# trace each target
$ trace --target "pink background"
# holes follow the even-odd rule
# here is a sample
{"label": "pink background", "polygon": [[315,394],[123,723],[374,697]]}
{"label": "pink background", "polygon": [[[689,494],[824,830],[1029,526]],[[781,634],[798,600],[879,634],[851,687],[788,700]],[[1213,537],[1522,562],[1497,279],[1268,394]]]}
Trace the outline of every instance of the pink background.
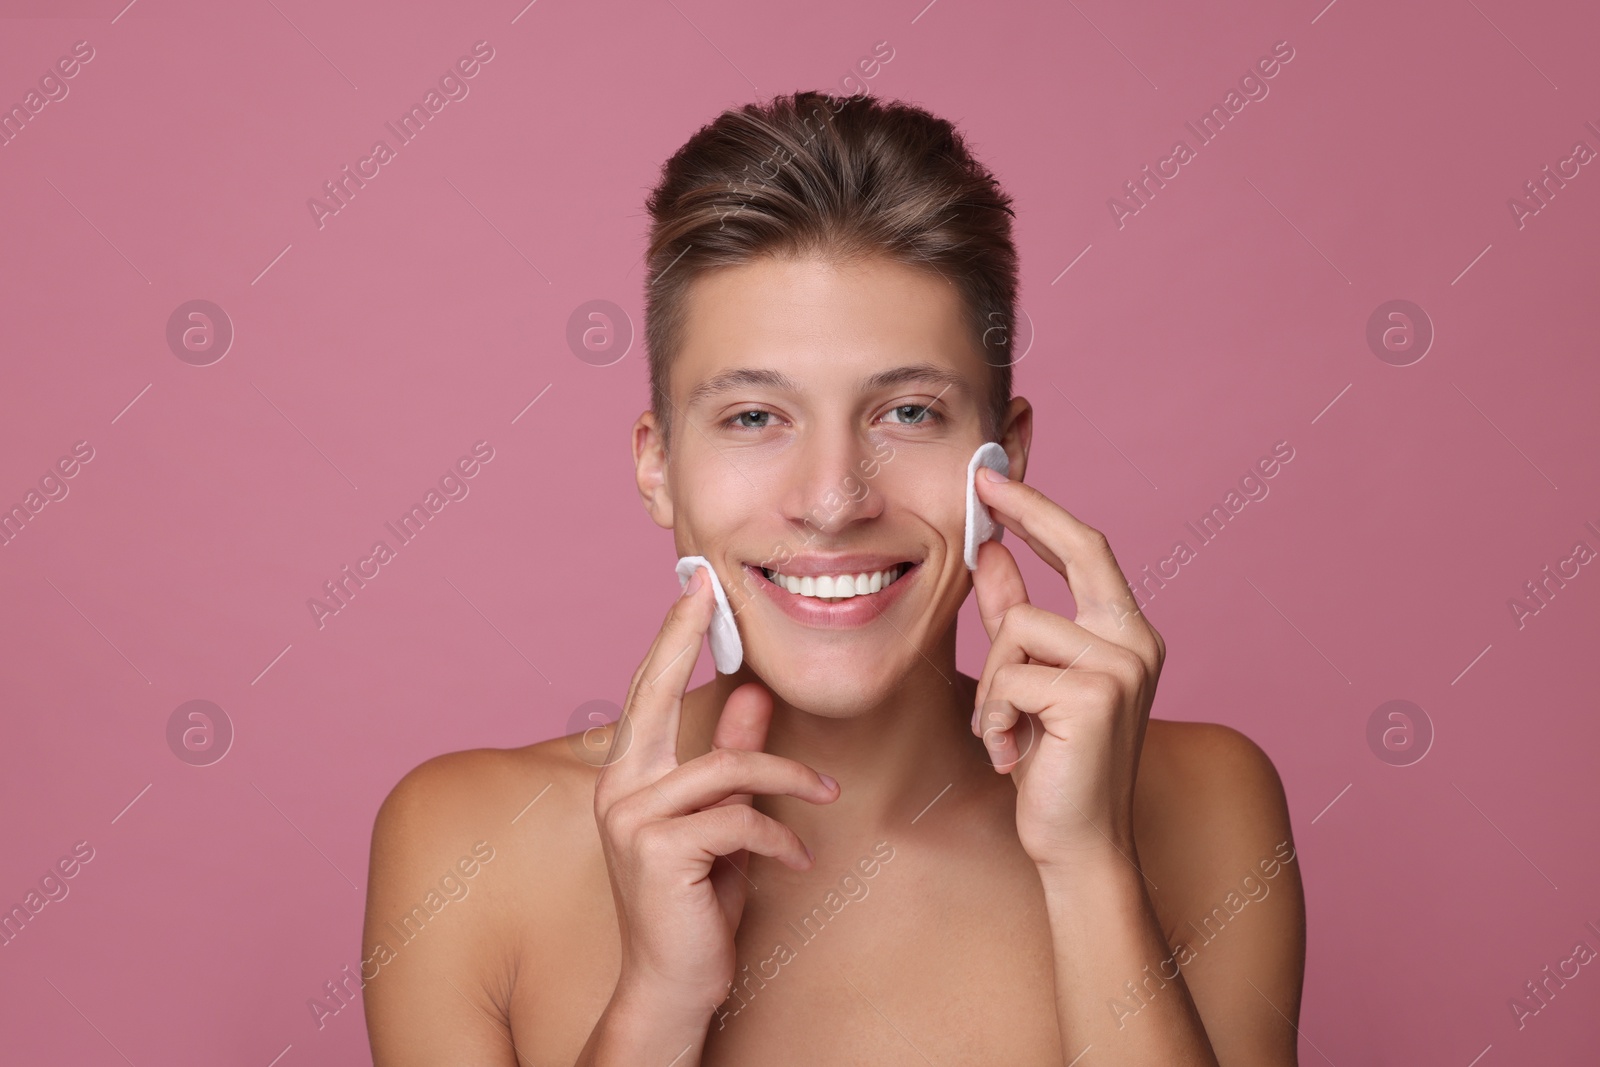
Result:
{"label": "pink background", "polygon": [[[882,40],[895,54],[867,85],[954,119],[1018,201],[1024,308],[1037,330],[1016,382],[1038,409],[1030,482],[1107,534],[1129,577],[1158,561],[1280,439],[1296,457],[1146,605],[1171,648],[1155,715],[1225,722],[1256,738],[1280,768],[1294,818],[1310,916],[1301,1062],[1490,1065],[1593,1063],[1600,967],[1588,966],[1519,1031],[1507,1001],[1600,925],[1595,706],[1600,567],[1587,565],[1520,629],[1507,602],[1581,540],[1600,551],[1594,314],[1600,231],[1600,164],[1590,163],[1520,228],[1507,203],[1580,140],[1600,150],[1599,17],[1577,2],[1115,4],[829,3],[763,9],[733,2],[372,4],[12,1],[0,7],[0,105],[19,101],[81,39],[95,55],[0,153],[4,389],[0,391],[0,505],[10,508],[80,439],[95,455],[0,553],[4,624],[1,903],[9,909],[80,839],[96,854],[0,956],[0,1022],[11,1062],[334,1065],[367,1058],[358,1003],[317,1027],[306,1001],[358,957],[370,822],[385,793],[409,767],[446,750],[520,745],[566,732],[584,701],[620,701],[677,587],[672,542],[639,507],[626,432],[647,399],[642,342],[605,367],[579,360],[565,340],[569,316],[587,300],[613,300],[641,331],[642,199],[671,150],[722,109],[785,90],[832,87]],[[320,630],[306,604],[480,439],[495,450],[470,487]],[[468,87],[320,230],[306,204],[480,39],[495,49]],[[1368,316],[1392,298],[1420,304],[1437,333],[1424,359],[1395,367],[1367,346]],[[237,333],[224,359],[194,367],[167,346],[167,318],[194,298],[221,305]],[[168,718],[194,698],[219,704],[236,734],[222,761],[193,767],[168,748]],[[1368,746],[1368,717],[1393,698],[1419,704],[1436,734],[1422,761],[1394,767]],[[1295,55],[1210,145],[1186,130],[1281,40]],[[1120,229],[1106,203],[1183,137],[1196,156]],[[1065,584],[1020,548],[1035,602],[1068,612]],[[977,674],[988,645],[967,603],[960,666]]]}

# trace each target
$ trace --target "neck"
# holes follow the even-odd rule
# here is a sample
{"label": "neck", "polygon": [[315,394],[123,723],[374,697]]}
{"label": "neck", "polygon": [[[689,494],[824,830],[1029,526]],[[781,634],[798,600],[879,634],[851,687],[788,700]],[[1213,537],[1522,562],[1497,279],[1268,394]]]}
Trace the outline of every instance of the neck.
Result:
{"label": "neck", "polygon": [[[788,796],[756,796],[755,807],[790,827],[817,852],[819,843],[842,835],[901,836],[924,824],[924,817],[970,799],[976,791],[1011,785],[993,771],[981,741],[969,731],[976,681],[955,669],[954,626],[935,649],[928,649],[880,703],[845,716],[808,711],[773,692],[773,714],[764,751],[799,761],[840,781],[840,798],[831,804],[817,805]],[[716,722],[730,693],[744,683],[763,680],[746,665],[732,675],[720,675],[694,691],[686,703],[680,761],[708,752]]]}

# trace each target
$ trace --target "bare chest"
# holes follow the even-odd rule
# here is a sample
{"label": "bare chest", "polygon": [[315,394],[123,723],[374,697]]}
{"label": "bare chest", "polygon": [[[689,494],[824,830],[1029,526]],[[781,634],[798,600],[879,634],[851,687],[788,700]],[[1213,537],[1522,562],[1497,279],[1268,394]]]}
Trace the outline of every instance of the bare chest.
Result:
{"label": "bare chest", "polygon": [[[821,855],[811,872],[794,872],[756,856],[750,870],[752,886],[736,938],[737,964],[732,988],[709,1022],[701,1064],[712,1067],[758,1062],[774,1066],[827,1063],[919,1064],[1061,1063],[1055,1016],[1051,940],[1042,897],[1032,865],[1006,852],[989,862],[952,865],[950,858],[900,846],[852,857]],[[617,926],[604,881],[589,907],[549,951],[561,961],[541,976],[522,972],[510,1007],[517,1048],[533,1062],[573,1062],[610,997],[620,966]]]}

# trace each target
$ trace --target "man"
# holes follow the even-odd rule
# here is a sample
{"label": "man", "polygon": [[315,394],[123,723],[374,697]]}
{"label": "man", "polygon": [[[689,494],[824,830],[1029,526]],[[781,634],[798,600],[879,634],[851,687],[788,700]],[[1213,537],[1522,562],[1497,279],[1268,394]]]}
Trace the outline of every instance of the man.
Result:
{"label": "man", "polygon": [[[905,105],[804,93],[724,114],[679,150],[653,194],[648,319],[653,403],[632,429],[637,485],[649,516],[673,533],[677,555],[705,556],[735,609],[745,656],[737,671],[685,692],[714,608],[703,572],[671,607],[627,694],[622,720],[591,737],[442,755],[410,772],[385,801],[375,824],[364,957],[474,841],[495,843],[466,900],[396,951],[364,989],[375,1064],[1077,1064],[1294,1065],[1304,954],[1304,903],[1283,791],[1270,761],[1248,738],[1224,726],[1149,718],[1166,647],[1137,606],[1104,537],[1026,483],[1033,408],[1010,392],[1009,338],[1016,287],[1006,199],[945,122]],[[966,461],[986,440],[1003,445],[1012,478],[977,482],[980,500],[1015,540],[981,544],[975,573],[963,561]],[[1058,572],[1076,606],[1071,620],[1031,603],[1011,547],[1024,545]],[[956,613],[973,589],[992,646],[977,678],[955,669]],[[733,182],[762,154],[758,184]]]}

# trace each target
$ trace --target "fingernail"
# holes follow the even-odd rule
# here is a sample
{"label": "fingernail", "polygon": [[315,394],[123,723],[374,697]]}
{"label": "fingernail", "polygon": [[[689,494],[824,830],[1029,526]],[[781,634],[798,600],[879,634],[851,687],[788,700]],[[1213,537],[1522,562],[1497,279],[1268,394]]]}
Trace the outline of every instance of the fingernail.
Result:
{"label": "fingernail", "polygon": [[696,568],[694,572],[686,584],[683,590],[682,595],[686,597],[694,594],[704,583],[703,568]]}
{"label": "fingernail", "polygon": [[838,791],[838,786],[837,780],[827,774],[819,772],[819,776],[825,785],[831,790]]}
{"label": "fingernail", "polygon": [[1006,475],[992,468],[986,467],[982,467],[979,472],[980,476],[991,482],[1003,482],[1009,480]]}

